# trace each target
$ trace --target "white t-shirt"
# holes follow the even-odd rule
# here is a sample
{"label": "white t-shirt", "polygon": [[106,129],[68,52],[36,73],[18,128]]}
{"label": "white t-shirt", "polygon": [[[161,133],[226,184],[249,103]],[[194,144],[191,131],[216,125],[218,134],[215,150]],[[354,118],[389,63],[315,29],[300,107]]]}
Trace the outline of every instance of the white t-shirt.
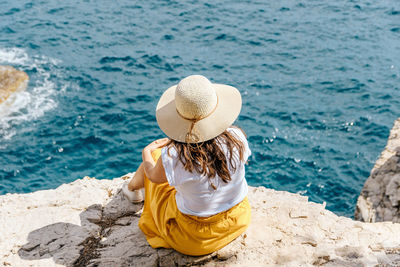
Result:
{"label": "white t-shirt", "polygon": [[[209,181],[208,177],[200,174],[195,171],[191,173],[185,170],[182,163],[178,159],[177,151],[172,146],[169,150],[169,156],[167,147],[162,148],[161,156],[167,179],[169,184],[175,187],[176,191],[176,203],[179,210],[185,214],[203,217],[207,217],[227,210],[239,203],[247,196],[248,190],[248,186],[245,177],[245,169],[244,165],[251,153],[246,138],[239,128],[230,128],[227,130],[236,135],[243,143],[245,148],[243,162],[236,161],[236,170],[233,174],[229,164],[228,165],[231,172],[231,180],[226,183],[217,175]],[[226,156],[228,152],[226,145],[221,145]],[[233,150],[234,155],[238,159],[239,155],[237,150]],[[216,191],[212,188],[210,181],[217,187]]]}

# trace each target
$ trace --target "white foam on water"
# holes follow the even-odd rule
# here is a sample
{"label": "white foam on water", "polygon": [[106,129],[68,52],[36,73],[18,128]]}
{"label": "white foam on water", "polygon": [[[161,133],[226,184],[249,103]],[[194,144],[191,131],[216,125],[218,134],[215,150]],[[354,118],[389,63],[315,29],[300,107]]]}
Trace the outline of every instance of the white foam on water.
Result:
{"label": "white foam on water", "polygon": [[15,64],[20,64],[22,65],[29,61],[29,58],[26,52],[22,49],[18,48],[2,49],[0,47],[0,62],[2,63]]}
{"label": "white foam on water", "polygon": [[29,121],[33,121],[40,117],[48,111],[55,108],[57,104],[53,97],[57,92],[56,84],[50,79],[50,71],[60,62],[57,60],[40,56],[29,56],[24,49],[16,48],[10,48],[8,49],[0,48],[0,65],[10,65],[18,69],[23,71],[35,69],[36,73],[34,78],[30,77],[27,89],[23,91],[12,94],[7,100],[0,104],[0,139],[9,139],[16,134],[16,126]]}

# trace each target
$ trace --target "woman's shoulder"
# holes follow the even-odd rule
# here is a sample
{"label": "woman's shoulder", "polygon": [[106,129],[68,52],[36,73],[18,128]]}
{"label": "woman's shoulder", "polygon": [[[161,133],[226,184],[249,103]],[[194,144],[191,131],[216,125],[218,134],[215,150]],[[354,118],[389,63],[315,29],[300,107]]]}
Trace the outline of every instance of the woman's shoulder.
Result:
{"label": "woman's shoulder", "polygon": [[235,135],[243,143],[244,147],[244,153],[245,151],[244,157],[244,161],[247,161],[248,157],[251,155],[251,151],[249,146],[245,132],[240,128],[236,126],[231,126],[231,127],[227,129],[230,133]]}
{"label": "woman's shoulder", "polygon": [[173,158],[177,157],[177,153],[178,154],[175,147],[172,145],[168,145],[166,146],[165,146],[161,148],[161,152],[162,156],[166,157],[170,157]]}
{"label": "woman's shoulder", "polygon": [[228,132],[232,133],[237,136],[237,137],[243,141],[246,141],[247,143],[247,140],[245,132],[240,128],[236,126],[232,126],[227,129],[228,131]]}

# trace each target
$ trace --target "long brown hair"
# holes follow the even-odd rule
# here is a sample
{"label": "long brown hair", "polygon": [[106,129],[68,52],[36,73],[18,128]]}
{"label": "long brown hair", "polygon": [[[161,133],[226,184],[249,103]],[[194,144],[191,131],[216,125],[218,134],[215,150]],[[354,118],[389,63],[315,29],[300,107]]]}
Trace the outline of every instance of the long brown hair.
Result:
{"label": "long brown hair", "polygon": [[[245,147],[243,143],[236,134],[226,130],[218,136],[210,140],[199,143],[192,143],[194,144],[180,142],[172,140],[167,144],[169,153],[169,148],[174,147],[177,152],[179,161],[183,164],[185,170],[191,172],[195,171],[210,178],[214,178],[217,175],[226,183],[231,180],[230,169],[235,172],[240,161],[243,161]],[[226,145],[228,153],[226,156],[221,145]],[[244,131],[238,127],[232,126],[242,131],[245,136]],[[217,188],[212,184],[211,184],[214,189]]]}

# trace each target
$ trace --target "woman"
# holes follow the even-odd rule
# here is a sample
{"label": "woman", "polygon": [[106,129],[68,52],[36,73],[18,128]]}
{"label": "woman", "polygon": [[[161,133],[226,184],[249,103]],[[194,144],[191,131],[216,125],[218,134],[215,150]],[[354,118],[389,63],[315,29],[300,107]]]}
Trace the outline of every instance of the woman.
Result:
{"label": "woman", "polygon": [[170,87],[160,98],[156,111],[156,116],[159,127],[169,138],[156,140],[144,148],[142,155],[143,161],[130,182],[123,187],[124,195],[133,202],[141,200],[140,188],[145,188],[144,208],[138,225],[145,235],[149,244],[154,248],[172,248],[186,255],[201,255],[208,254],[225,246],[245,231],[250,222],[250,206],[247,199],[248,186],[245,177],[244,164],[251,153],[244,132],[238,128],[231,126],[239,114],[242,102],[239,91],[235,88],[227,85],[213,84],[204,76],[192,75],[180,81],[178,85]]}

